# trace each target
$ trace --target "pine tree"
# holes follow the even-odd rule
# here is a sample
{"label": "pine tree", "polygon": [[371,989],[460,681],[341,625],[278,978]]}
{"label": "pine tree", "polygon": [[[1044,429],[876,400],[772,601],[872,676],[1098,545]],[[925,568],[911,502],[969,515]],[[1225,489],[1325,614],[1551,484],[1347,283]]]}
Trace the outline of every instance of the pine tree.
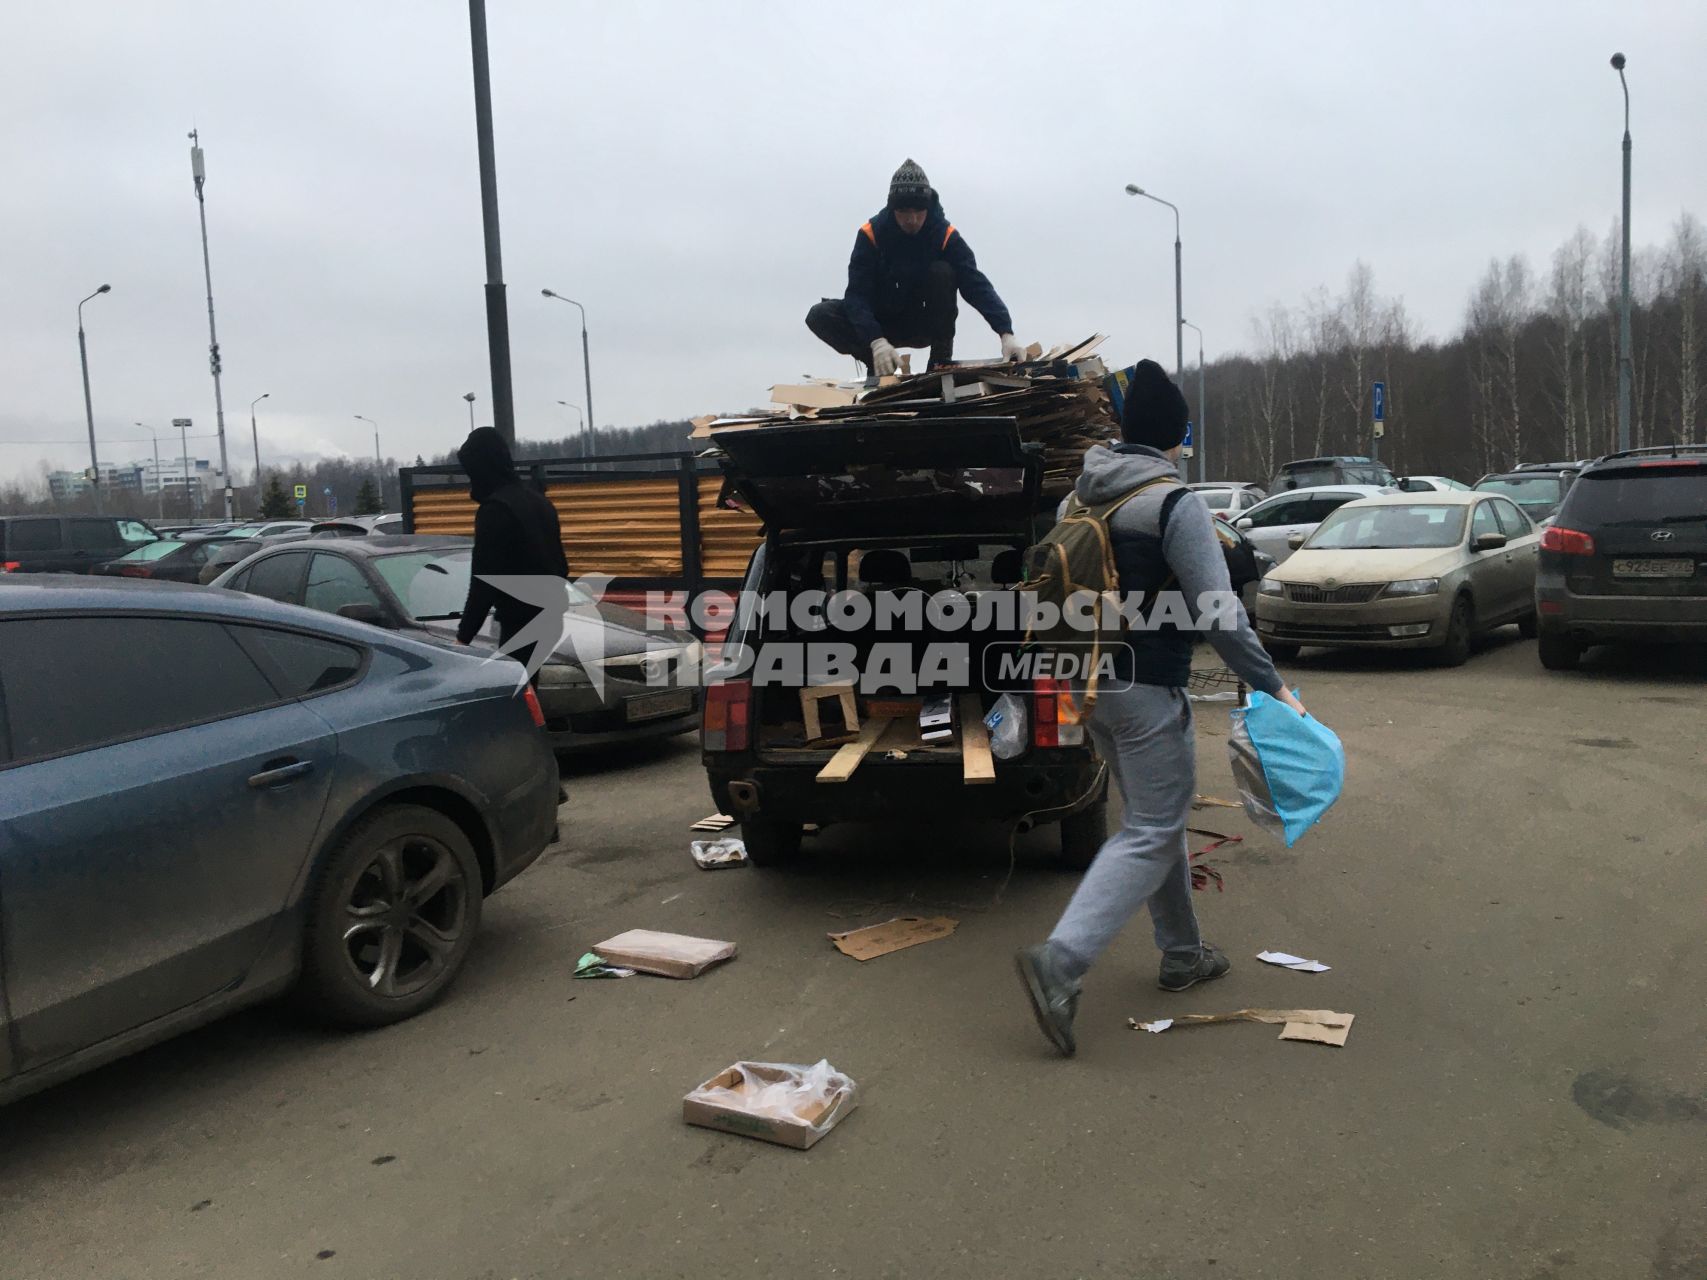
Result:
{"label": "pine tree", "polygon": [[260,514],[263,518],[272,519],[286,518],[294,514],[292,502],[283,488],[276,473],[267,485],[263,499]]}
{"label": "pine tree", "polygon": [[371,477],[362,479],[355,501],[354,514],[359,515],[382,514],[383,507]]}

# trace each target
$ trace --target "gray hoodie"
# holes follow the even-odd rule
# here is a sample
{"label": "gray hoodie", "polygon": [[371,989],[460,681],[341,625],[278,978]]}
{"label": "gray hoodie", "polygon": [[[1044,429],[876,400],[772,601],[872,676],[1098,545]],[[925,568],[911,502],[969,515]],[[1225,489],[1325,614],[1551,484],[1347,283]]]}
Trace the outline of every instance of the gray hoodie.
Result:
{"label": "gray hoodie", "polygon": [[[1158,484],[1118,508],[1110,522],[1122,592],[1153,592],[1171,572],[1194,618],[1201,616],[1197,601],[1204,593],[1232,591],[1224,556],[1207,507],[1198,495],[1175,484]],[[1096,445],[1086,452],[1075,492],[1087,506],[1107,502],[1158,478],[1180,479],[1178,471],[1164,454],[1146,445]],[[1153,633],[1135,629],[1131,634],[1135,667],[1116,673],[1141,683],[1182,686],[1189,675],[1191,635],[1165,624]],[[1240,610],[1232,613],[1233,628],[1212,628],[1204,634],[1226,665],[1253,688],[1272,695],[1280,691],[1284,683]]]}

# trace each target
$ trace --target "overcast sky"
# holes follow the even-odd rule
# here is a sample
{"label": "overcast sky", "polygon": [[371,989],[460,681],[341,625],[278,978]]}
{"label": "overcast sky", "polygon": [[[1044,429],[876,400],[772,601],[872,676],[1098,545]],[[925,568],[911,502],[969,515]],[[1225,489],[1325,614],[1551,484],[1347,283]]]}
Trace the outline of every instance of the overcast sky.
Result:
{"label": "overcast sky", "polygon": [[[1618,211],[1621,98],[1609,54],[1626,52],[1634,105],[1636,242],[1662,243],[1683,208],[1707,217],[1707,7],[1699,3],[1161,3],[839,5],[488,0],[497,155],[518,429],[522,438],[565,435],[575,420],[556,400],[583,401],[577,311],[539,296],[548,285],[587,304],[597,422],[617,426],[762,404],[771,383],[852,370],[803,329],[808,305],[841,292],[855,228],[882,205],[890,172],[908,155],[921,163],[1013,314],[1020,338],[1053,344],[1104,331],[1109,357],[1171,356],[1172,226],[1168,210],[1122,193],[1133,180],[1182,207],[1186,315],[1205,329],[1210,355],[1248,345],[1251,315],[1323,284],[1337,289],[1357,257],[1430,335],[1451,333],[1488,257],[1524,251],[1537,268],[1579,223],[1603,235]],[[371,452],[361,413],[378,420],[388,456],[451,448],[467,430],[466,391],[490,421],[480,213],[467,18],[459,0],[67,1],[11,8],[0,58],[0,130],[8,180],[0,186],[0,474],[87,464],[74,311],[104,281],[114,289],[85,308],[102,461],[147,457],[133,422],[214,424],[199,239],[185,132],[200,128],[233,467],[249,469],[248,403],[260,393],[262,456]],[[995,355],[996,338],[963,306],[958,356]]]}

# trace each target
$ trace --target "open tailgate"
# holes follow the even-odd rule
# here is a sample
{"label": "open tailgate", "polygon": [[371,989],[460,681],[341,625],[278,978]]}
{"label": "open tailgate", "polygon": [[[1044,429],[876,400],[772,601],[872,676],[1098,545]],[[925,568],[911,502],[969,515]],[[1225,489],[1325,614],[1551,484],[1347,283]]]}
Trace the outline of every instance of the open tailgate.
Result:
{"label": "open tailgate", "polygon": [[715,446],[731,486],[772,531],[812,536],[965,534],[1005,531],[1025,523],[1036,508],[1042,472],[1041,449],[1023,444],[1011,418],[960,418],[956,419],[807,421],[718,433]]}

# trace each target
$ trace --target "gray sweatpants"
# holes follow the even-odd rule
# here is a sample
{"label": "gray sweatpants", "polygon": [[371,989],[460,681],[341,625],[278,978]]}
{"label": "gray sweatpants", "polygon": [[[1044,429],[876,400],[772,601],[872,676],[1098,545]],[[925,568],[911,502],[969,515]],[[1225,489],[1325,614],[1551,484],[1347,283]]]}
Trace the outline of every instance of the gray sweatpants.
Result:
{"label": "gray sweatpants", "polygon": [[1101,690],[1087,725],[1102,756],[1109,764],[1122,796],[1122,826],[1104,842],[1049,939],[1071,978],[1082,976],[1146,900],[1149,904],[1157,947],[1164,952],[1197,953],[1202,943],[1193,907],[1185,829],[1195,791],[1195,745],[1191,707],[1184,689],[1138,684],[1129,689]]}

